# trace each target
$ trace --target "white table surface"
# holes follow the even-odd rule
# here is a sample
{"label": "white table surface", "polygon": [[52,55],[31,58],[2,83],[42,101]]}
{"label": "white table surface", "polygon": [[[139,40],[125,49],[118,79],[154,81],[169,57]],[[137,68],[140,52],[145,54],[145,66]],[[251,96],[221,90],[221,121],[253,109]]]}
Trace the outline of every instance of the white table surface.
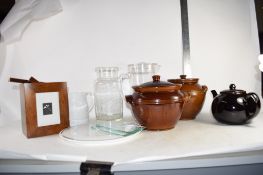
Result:
{"label": "white table surface", "polygon": [[[190,121],[179,121],[174,129],[163,131],[144,131],[132,139],[125,142],[106,145],[89,146],[85,145],[78,145],[66,142],[57,135],[28,139],[24,136],[21,130],[21,125],[20,121],[14,122],[0,127],[0,159],[32,159],[56,161],[81,162],[87,160],[106,161],[115,162],[113,169],[116,171],[141,169],[147,168],[147,162],[158,162],[159,167],[162,166],[162,161],[164,167],[174,166],[174,169],[181,164],[171,164],[171,161],[191,161],[191,166],[195,165],[196,157],[201,156],[208,156],[203,163],[209,165],[209,160],[209,155],[223,155],[227,153],[235,153],[239,154],[248,151],[259,150],[259,153],[252,155],[251,163],[256,163],[263,162],[263,155],[261,150],[263,150],[263,113],[260,113],[250,124],[237,126],[233,125],[226,125],[220,124],[214,120],[210,113],[202,113],[197,116],[197,119]],[[151,163],[150,168],[158,168]],[[203,164],[200,158],[197,164]],[[241,163],[248,163],[240,158]],[[234,161],[230,157],[229,163]],[[181,167],[186,167],[182,162]]]}

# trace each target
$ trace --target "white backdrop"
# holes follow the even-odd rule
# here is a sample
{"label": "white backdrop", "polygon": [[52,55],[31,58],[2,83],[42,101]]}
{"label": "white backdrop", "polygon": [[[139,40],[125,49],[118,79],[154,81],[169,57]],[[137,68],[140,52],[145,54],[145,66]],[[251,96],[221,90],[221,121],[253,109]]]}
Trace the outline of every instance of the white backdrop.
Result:
{"label": "white backdrop", "polygon": [[[0,42],[0,122],[6,121],[10,119],[20,119],[19,91],[13,84],[8,82],[8,77],[27,78],[33,76],[42,81],[68,81],[69,91],[93,91],[94,81],[96,77],[94,68],[98,66],[120,66],[120,73],[126,73],[128,64],[142,62],[155,62],[161,65],[161,79],[176,78],[182,73],[182,61],[180,3],[178,0],[60,0],[63,10],[57,14],[48,18],[31,22],[27,27],[19,41],[8,43]],[[204,107],[202,112],[210,112],[212,97],[209,91],[213,89],[220,90],[227,89],[230,83],[236,83],[237,88],[255,92],[260,94],[260,73],[257,67],[258,63],[257,57],[259,53],[255,13],[253,7],[253,0],[188,0],[191,52],[191,61],[193,77],[200,77],[200,84],[206,84],[209,89]],[[130,111],[125,108],[125,114],[129,115]]]}

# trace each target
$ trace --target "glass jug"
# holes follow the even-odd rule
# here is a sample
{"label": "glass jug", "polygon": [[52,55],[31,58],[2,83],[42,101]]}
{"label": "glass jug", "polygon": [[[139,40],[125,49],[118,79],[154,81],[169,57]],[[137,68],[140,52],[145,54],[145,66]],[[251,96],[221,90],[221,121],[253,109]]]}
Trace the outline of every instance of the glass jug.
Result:
{"label": "glass jug", "polygon": [[122,119],[123,115],[123,101],[121,92],[120,83],[118,75],[118,71],[119,71],[118,67],[96,67],[95,70],[97,75],[97,79],[95,85],[94,95],[95,99],[95,107],[96,119],[102,121],[109,121]]}
{"label": "glass jug", "polygon": [[[133,89],[131,87],[133,86],[140,85],[146,82],[152,81],[152,76],[158,74],[159,68],[160,70],[160,65],[159,65],[156,63],[150,63],[140,62],[142,63],[133,64],[129,64],[128,67],[128,73],[124,74],[121,75],[123,90],[124,95],[131,94],[133,93]],[[128,83],[124,81],[126,80],[124,79],[128,79]]]}

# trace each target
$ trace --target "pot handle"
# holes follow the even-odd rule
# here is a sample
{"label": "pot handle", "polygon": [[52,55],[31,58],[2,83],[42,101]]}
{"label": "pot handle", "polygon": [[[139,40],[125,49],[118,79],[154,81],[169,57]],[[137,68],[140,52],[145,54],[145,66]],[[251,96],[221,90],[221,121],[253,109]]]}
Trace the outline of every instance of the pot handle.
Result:
{"label": "pot handle", "polygon": [[192,96],[190,92],[184,92],[186,91],[182,92],[184,95],[184,99],[183,97],[184,101],[184,104],[188,103],[190,101],[191,97]]}
{"label": "pot handle", "polygon": [[246,112],[248,117],[248,119],[250,119],[257,115],[259,112],[261,106],[259,97],[258,96],[258,95],[252,92],[250,93],[248,93],[245,97],[245,103],[244,103],[246,108]]}
{"label": "pot handle", "polygon": [[132,95],[126,95],[125,98],[128,103],[132,105],[133,103],[132,99]]}
{"label": "pot handle", "polygon": [[206,93],[208,89],[209,88],[205,85],[203,85],[202,88],[203,92]]}

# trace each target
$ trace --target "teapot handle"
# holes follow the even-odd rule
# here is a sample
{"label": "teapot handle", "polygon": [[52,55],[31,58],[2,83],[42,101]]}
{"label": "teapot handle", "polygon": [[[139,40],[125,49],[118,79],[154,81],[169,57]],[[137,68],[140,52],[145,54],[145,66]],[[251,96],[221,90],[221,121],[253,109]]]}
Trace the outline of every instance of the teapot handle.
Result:
{"label": "teapot handle", "polygon": [[259,97],[258,96],[258,95],[252,92],[246,95],[245,100],[246,111],[248,119],[250,119],[257,115],[259,112],[261,106]]}

